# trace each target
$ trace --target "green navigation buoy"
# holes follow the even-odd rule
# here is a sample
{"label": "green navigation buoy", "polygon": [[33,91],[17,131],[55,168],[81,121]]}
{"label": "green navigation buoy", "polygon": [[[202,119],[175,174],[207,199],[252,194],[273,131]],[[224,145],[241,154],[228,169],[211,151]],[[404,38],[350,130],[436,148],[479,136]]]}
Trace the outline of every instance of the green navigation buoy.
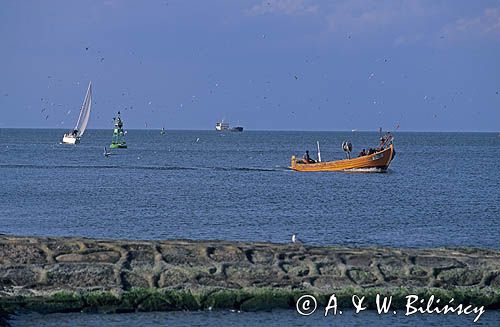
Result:
{"label": "green navigation buoy", "polygon": [[113,133],[112,142],[110,146],[111,149],[126,148],[127,148],[127,145],[124,139],[125,132],[123,130],[123,121],[122,121],[120,116],[120,112],[119,111],[117,117],[114,117],[114,129]]}

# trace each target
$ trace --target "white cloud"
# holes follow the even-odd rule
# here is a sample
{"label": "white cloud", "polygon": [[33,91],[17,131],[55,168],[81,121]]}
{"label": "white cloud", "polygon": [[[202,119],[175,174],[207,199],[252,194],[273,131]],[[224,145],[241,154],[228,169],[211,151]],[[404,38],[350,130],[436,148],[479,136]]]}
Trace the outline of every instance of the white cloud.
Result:
{"label": "white cloud", "polygon": [[442,41],[443,37],[450,41],[460,42],[488,38],[500,39],[500,0],[498,6],[451,6],[453,1],[438,2],[433,0],[402,0],[394,1],[372,0],[346,0],[326,1],[304,0],[265,0],[246,11],[251,15],[260,15],[269,14],[293,16],[312,14],[317,34],[324,40],[334,38],[359,37],[376,39],[380,36],[384,36],[381,40],[392,40],[392,45],[397,46],[420,43],[435,44]]}
{"label": "white cloud", "polygon": [[458,19],[451,23],[446,25],[442,28],[441,33],[451,40],[469,39],[472,37],[490,37],[494,39],[500,40],[500,8],[485,8],[479,15],[471,17],[463,17]]}
{"label": "white cloud", "polygon": [[437,9],[431,4],[421,1],[412,0],[398,1],[355,0],[354,0],[350,1],[338,2],[330,8],[327,19],[328,27],[331,32],[353,33],[364,32],[372,32],[379,29],[388,28],[408,29],[407,26],[423,24],[421,22],[436,15]]}
{"label": "white cloud", "polygon": [[311,4],[311,1],[303,0],[265,0],[258,4],[253,6],[248,12],[252,15],[275,14],[296,15],[305,14],[316,13],[320,5]]}

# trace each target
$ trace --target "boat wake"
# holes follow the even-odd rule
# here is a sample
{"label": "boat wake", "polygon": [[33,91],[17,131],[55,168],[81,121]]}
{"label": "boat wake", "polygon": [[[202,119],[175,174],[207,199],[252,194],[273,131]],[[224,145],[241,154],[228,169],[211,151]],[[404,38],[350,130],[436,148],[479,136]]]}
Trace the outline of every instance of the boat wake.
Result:
{"label": "boat wake", "polygon": [[288,170],[281,167],[272,168],[256,167],[212,167],[212,169],[219,171],[236,171],[257,172],[278,172]]}
{"label": "boat wake", "polygon": [[1,164],[0,168],[20,168],[43,169],[115,169],[146,170],[196,170],[196,167],[188,167],[166,166],[129,166],[107,165],[40,165],[18,164]]}
{"label": "boat wake", "polygon": [[357,173],[355,172],[364,173],[385,173],[388,171],[385,169],[376,167],[372,167],[370,168],[357,168],[347,169],[343,171],[346,172],[350,172]]}
{"label": "boat wake", "polygon": [[142,166],[108,165],[43,165],[21,164],[0,164],[0,168],[11,169],[27,168],[30,169],[100,169],[143,170],[173,171],[178,170],[204,170],[227,171],[257,172],[279,172],[288,170],[288,168],[278,167],[274,168],[256,167],[197,167],[175,166]]}

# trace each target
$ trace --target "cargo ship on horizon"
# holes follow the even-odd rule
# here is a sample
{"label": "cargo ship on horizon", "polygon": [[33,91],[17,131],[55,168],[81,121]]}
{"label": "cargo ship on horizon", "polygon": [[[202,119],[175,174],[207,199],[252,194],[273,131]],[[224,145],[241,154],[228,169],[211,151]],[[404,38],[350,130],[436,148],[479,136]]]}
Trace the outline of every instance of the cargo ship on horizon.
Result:
{"label": "cargo ship on horizon", "polygon": [[243,132],[243,127],[239,126],[234,127],[230,127],[229,123],[226,122],[225,123],[223,119],[221,122],[217,122],[215,126],[216,131],[230,131],[239,132]]}

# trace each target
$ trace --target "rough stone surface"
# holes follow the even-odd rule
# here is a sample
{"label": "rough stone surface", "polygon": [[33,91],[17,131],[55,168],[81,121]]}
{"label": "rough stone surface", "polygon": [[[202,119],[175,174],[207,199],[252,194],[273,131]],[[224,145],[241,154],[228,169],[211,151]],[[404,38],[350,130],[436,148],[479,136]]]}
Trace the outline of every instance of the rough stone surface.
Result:
{"label": "rough stone surface", "polygon": [[323,247],[288,244],[251,243],[216,241],[191,241],[181,240],[159,241],[134,241],[75,238],[19,237],[1,235],[0,240],[0,297],[36,294],[65,290],[72,291],[100,290],[126,291],[135,287],[148,288],[195,289],[215,287],[228,289],[259,288],[313,289],[322,293],[347,287],[437,287],[445,289],[460,287],[499,288],[500,251],[481,249],[410,249]]}

